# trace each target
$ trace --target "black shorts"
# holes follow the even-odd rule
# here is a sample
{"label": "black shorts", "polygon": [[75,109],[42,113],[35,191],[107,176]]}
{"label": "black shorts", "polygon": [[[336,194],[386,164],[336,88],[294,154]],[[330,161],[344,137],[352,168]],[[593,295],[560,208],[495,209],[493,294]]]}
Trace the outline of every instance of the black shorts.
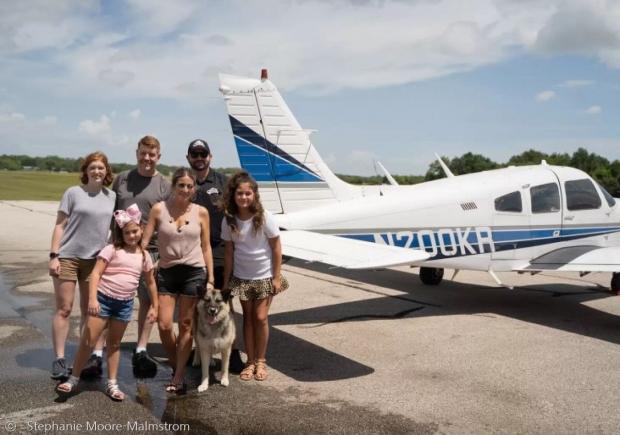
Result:
{"label": "black shorts", "polygon": [[166,294],[175,296],[180,295],[191,297],[198,297],[203,294],[206,283],[207,274],[205,268],[185,265],[176,265],[168,268],[160,268],[157,275],[158,287],[158,294]]}

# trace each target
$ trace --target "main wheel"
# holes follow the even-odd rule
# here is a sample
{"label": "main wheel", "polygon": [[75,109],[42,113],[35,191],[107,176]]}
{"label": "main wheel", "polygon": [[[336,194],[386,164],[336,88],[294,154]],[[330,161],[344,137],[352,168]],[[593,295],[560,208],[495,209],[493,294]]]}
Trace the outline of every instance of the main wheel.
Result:
{"label": "main wheel", "polygon": [[442,281],[444,273],[444,268],[439,268],[421,267],[420,270],[419,276],[423,284],[428,285],[438,285]]}
{"label": "main wheel", "polygon": [[610,287],[611,292],[620,295],[620,273],[613,273],[612,276]]}

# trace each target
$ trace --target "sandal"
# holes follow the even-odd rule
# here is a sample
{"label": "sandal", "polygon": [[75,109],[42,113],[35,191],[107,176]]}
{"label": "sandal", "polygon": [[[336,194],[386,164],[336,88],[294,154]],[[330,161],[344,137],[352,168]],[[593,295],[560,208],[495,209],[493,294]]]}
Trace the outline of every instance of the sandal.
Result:
{"label": "sandal", "polygon": [[240,379],[244,381],[248,381],[252,379],[253,379],[256,367],[255,363],[251,362],[248,362],[240,373]]}
{"label": "sandal", "polygon": [[57,385],[56,390],[58,392],[64,394],[68,394],[72,392],[77,386],[79,382],[79,378],[71,375],[66,381],[61,383]]}
{"label": "sandal", "polygon": [[184,382],[179,383],[175,383],[172,381],[165,385],[165,391],[169,393],[183,394],[186,392],[187,388],[186,383]]}
{"label": "sandal", "polygon": [[266,361],[265,359],[257,359],[255,365],[256,363],[256,368],[254,376],[255,381],[263,381],[267,379],[268,375]]}
{"label": "sandal", "polygon": [[112,400],[117,401],[119,402],[124,400],[125,396],[125,395],[119,388],[118,384],[115,382],[108,381],[106,389],[106,393]]}

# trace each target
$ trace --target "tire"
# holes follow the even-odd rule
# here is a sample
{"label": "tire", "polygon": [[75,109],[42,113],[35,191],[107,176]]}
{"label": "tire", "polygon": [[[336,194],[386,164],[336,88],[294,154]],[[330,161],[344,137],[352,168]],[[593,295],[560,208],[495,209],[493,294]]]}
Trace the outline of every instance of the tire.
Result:
{"label": "tire", "polygon": [[444,273],[444,268],[437,268],[421,267],[420,270],[419,276],[423,284],[435,286],[441,283]]}
{"label": "tire", "polygon": [[615,294],[620,295],[620,273],[613,273],[612,276],[610,287],[611,292]]}

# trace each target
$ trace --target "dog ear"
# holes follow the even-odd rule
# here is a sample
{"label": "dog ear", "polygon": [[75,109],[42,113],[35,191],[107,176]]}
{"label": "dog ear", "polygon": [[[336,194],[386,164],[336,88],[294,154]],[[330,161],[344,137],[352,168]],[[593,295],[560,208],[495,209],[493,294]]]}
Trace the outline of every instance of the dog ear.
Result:
{"label": "dog ear", "polygon": [[225,290],[221,290],[221,292],[224,302],[229,302],[232,296],[231,293],[233,292],[229,289]]}

